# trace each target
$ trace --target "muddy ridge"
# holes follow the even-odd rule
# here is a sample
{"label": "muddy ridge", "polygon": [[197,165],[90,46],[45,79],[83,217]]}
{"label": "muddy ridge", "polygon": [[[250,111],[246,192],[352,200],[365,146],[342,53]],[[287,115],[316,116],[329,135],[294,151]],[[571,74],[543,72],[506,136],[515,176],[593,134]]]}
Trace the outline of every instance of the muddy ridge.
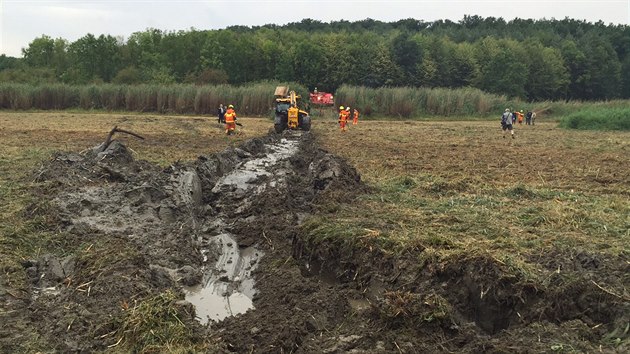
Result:
{"label": "muddy ridge", "polygon": [[310,238],[300,226],[325,203],[347,204],[368,191],[356,170],[344,160],[318,147],[311,133],[285,132],[247,141],[240,146],[187,163],[176,163],[166,168],[135,160],[125,145],[115,141],[103,152],[57,153],[32,177],[45,185],[40,202],[28,212],[46,215],[64,248],[73,252],[43,255],[23,262],[31,285],[28,292],[11,298],[8,307],[15,315],[0,332],[7,337],[6,351],[21,351],[19,328],[32,325],[56,352],[101,352],[120,343],[119,322],[136,302],[169,289],[176,291],[178,315],[199,342],[211,341],[215,351],[246,353],[315,353],[542,352],[564,342],[576,351],[595,351],[605,336],[628,323],[629,303],[597,288],[590,278],[627,279],[628,263],[626,259],[604,260],[588,254],[569,255],[562,252],[535,261],[554,269],[559,261],[567,272],[549,279],[550,285],[535,284],[490,257],[479,255],[445,261],[421,260],[422,248],[394,256],[367,245],[348,245],[338,238],[324,241]]}

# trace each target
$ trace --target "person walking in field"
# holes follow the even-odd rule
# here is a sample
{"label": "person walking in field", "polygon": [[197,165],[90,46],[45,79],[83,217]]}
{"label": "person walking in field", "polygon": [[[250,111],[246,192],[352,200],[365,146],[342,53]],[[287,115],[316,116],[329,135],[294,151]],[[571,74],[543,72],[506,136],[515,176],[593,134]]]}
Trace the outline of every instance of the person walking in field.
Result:
{"label": "person walking in field", "polygon": [[353,109],[352,113],[353,121],[352,125],[356,125],[358,124],[359,112],[357,109]]}
{"label": "person walking in field", "polygon": [[512,120],[511,120],[514,125],[516,122],[516,115],[512,113],[511,112],[510,110],[510,115],[512,116]]}
{"label": "person walking in field", "polygon": [[218,114],[218,123],[224,123],[225,121],[225,117],[226,110],[222,103],[221,105],[220,103],[217,114]]}
{"label": "person walking in field", "polygon": [[514,112],[516,115],[518,122],[519,125],[522,125],[523,121],[523,112],[522,110],[519,112]]}
{"label": "person walking in field", "polygon": [[225,124],[226,134],[229,135],[233,134],[235,131],[237,116],[233,105],[230,104],[224,115],[224,120]]}
{"label": "person walking in field", "polygon": [[532,121],[532,111],[528,110],[525,116],[525,119],[526,125],[531,125]]}
{"label": "person walking in field", "polygon": [[343,108],[345,107],[341,106],[339,108],[339,118],[338,123],[339,121],[341,131],[343,132],[347,131],[347,124],[349,117],[349,111]]}
{"label": "person walking in field", "polygon": [[505,133],[509,130],[513,139],[515,138],[513,128],[514,116],[507,107],[504,113],[503,113],[501,118],[501,122],[503,133],[503,138],[505,138]]}
{"label": "person walking in field", "polygon": [[531,121],[532,125],[534,125],[534,123],[536,116],[536,112],[534,112],[536,111],[532,112]]}

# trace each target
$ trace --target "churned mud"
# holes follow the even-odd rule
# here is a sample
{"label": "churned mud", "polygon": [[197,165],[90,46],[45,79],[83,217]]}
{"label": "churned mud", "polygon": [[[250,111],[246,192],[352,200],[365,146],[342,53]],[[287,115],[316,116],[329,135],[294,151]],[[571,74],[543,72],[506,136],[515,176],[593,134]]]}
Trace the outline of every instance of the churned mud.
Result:
{"label": "churned mud", "polygon": [[[13,315],[2,330],[12,344],[5,345],[6,351],[20,351],[20,328],[31,326],[51,344],[49,350],[64,352],[93,352],[115,348],[124,338],[116,322],[140,300],[171,288],[180,296],[176,305],[180,318],[201,341],[210,340],[218,351],[245,353],[326,353],[541,352],[560,349],[594,352],[600,348],[601,337],[628,322],[628,302],[614,294],[608,294],[585,282],[578,273],[585,270],[623,279],[630,270],[627,262],[599,260],[585,254],[575,265],[575,281],[560,281],[554,291],[546,291],[511,273],[509,267],[481,254],[441,263],[420,260],[421,248],[397,255],[358,245],[347,246],[341,237],[319,240],[308,239],[300,225],[324,203],[338,205],[339,213],[360,194],[369,193],[356,170],[344,160],[318,147],[310,133],[285,132],[247,141],[239,146],[183,164],[177,163],[165,168],[135,160],[125,146],[115,141],[105,152],[60,153],[34,174],[35,178],[50,187],[41,194],[47,206],[31,212],[45,213],[56,221],[56,231],[72,251],[64,255],[35,255],[23,264],[29,277],[30,292],[11,296],[1,293]],[[574,256],[550,255],[536,261],[554,268],[557,262],[574,263]]]}

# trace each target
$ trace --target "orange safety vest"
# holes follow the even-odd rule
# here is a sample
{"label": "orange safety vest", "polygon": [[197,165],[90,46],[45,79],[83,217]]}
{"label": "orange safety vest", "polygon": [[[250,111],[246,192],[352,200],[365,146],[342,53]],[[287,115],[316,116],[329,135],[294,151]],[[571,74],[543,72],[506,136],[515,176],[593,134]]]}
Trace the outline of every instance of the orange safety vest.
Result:
{"label": "orange safety vest", "polygon": [[344,110],[342,110],[339,115],[339,120],[342,121],[347,121],[349,117],[349,112]]}
{"label": "orange safety vest", "polygon": [[225,116],[225,123],[234,123],[236,119],[236,115],[235,111],[231,108],[230,108],[226,111]]}
{"label": "orange safety vest", "polygon": [[354,112],[353,120],[354,118],[354,120],[358,120],[359,114],[358,110],[355,109]]}

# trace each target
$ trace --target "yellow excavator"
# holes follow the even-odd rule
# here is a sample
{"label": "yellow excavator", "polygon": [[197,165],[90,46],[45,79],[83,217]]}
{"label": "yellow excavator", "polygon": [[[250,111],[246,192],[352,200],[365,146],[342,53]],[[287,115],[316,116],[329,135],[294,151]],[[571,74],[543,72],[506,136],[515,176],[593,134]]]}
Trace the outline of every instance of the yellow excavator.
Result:
{"label": "yellow excavator", "polygon": [[276,132],[279,133],[287,129],[293,130],[298,129],[309,131],[311,127],[311,119],[308,112],[303,110],[300,110],[297,103],[301,97],[294,91],[289,91],[289,88],[285,86],[277,86],[275,92],[275,114],[274,127]]}

